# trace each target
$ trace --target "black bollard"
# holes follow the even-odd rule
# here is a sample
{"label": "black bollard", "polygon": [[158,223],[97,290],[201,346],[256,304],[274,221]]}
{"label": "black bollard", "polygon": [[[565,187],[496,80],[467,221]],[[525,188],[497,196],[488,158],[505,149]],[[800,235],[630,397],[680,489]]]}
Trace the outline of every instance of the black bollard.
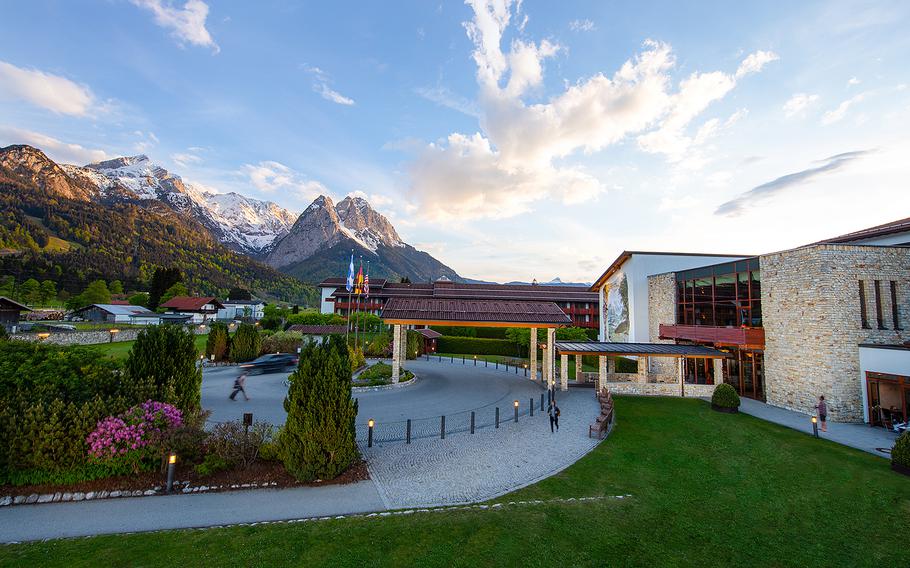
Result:
{"label": "black bollard", "polygon": [[411,419],[407,419],[406,426],[406,443],[409,444],[411,443]]}
{"label": "black bollard", "polygon": [[368,419],[368,448],[372,448],[374,420],[370,419],[369,421]]}
{"label": "black bollard", "polygon": [[168,463],[167,474],[166,493],[170,494],[173,490],[176,460],[177,458],[176,454],[172,452],[169,456]]}
{"label": "black bollard", "polygon": [[499,407],[495,407],[495,428],[499,429],[499,424],[500,420]]}
{"label": "black bollard", "polygon": [[470,433],[474,435],[475,429],[475,412],[473,411],[471,412],[470,421]]}
{"label": "black bollard", "polygon": [[445,439],[445,416],[443,415],[441,416],[440,435],[441,439]]}
{"label": "black bollard", "polygon": [[465,362],[465,358],[463,354],[462,359],[462,363],[464,366]]}
{"label": "black bollard", "polygon": [[485,365],[483,366],[488,367],[488,361],[486,360],[484,360]]}
{"label": "black bollard", "polygon": [[535,398],[531,397],[529,403],[530,412],[530,416],[533,417],[534,413],[534,399]]}
{"label": "black bollard", "polygon": [[498,359],[496,362],[496,368],[498,371]]}
{"label": "black bollard", "polygon": [[519,405],[518,400],[514,400],[514,422],[517,423],[518,421],[519,409]]}
{"label": "black bollard", "polygon": [[540,410],[543,411],[544,409],[544,395],[542,392],[541,395]]}

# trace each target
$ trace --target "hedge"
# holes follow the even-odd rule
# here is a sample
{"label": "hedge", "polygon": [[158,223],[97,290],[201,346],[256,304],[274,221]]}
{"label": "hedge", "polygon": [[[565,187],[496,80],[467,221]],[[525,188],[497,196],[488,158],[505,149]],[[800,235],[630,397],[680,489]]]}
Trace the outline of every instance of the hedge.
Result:
{"label": "hedge", "polygon": [[894,463],[897,463],[905,467],[910,468],[910,431],[906,431],[897,438],[891,452],[891,458]]}
{"label": "hedge", "polygon": [[720,383],[715,387],[711,401],[712,405],[722,408],[733,409],[737,409],[740,405],[740,399],[735,389],[730,385],[726,383]]}
{"label": "hedge", "polygon": [[437,339],[437,352],[441,353],[460,354],[496,355],[515,356],[520,356],[519,347],[515,344],[507,340],[464,337],[443,336]]}

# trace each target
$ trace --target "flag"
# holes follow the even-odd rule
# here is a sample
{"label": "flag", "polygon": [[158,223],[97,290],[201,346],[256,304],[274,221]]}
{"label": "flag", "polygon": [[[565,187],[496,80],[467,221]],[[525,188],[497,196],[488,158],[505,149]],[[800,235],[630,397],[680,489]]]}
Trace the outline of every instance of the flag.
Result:
{"label": "flag", "polygon": [[363,289],[364,294],[368,299],[369,295],[369,263],[368,265],[368,269],[366,274],[364,278]]}
{"label": "flag", "polygon": [[363,292],[364,278],[362,261],[361,259],[360,267],[356,277],[355,286],[355,294],[359,295]]}
{"label": "flag", "polygon": [[346,289],[349,293],[354,289],[354,272],[353,255],[352,251],[349,267],[349,272],[346,283]]}

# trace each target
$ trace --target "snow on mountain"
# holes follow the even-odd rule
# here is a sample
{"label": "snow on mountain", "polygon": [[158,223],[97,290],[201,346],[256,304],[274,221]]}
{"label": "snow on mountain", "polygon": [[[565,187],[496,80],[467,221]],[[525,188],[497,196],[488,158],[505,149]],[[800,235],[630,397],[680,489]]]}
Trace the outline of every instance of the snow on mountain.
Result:
{"label": "snow on mountain", "polygon": [[254,199],[232,192],[222,194],[200,189],[191,184],[187,187],[196,203],[205,208],[214,223],[221,227],[225,237],[222,242],[230,241],[252,252],[261,252],[285,235],[296,221],[297,214],[281,207],[272,202]]}

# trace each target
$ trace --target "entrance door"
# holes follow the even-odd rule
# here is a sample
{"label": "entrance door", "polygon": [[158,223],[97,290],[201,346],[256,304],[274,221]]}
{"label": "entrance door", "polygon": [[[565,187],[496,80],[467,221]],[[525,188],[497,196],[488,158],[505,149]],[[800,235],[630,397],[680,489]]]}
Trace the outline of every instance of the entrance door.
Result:
{"label": "entrance door", "polygon": [[880,373],[866,372],[868,412],[870,425],[875,426],[882,426],[889,429],[896,423],[906,422],[910,405],[910,377]]}

